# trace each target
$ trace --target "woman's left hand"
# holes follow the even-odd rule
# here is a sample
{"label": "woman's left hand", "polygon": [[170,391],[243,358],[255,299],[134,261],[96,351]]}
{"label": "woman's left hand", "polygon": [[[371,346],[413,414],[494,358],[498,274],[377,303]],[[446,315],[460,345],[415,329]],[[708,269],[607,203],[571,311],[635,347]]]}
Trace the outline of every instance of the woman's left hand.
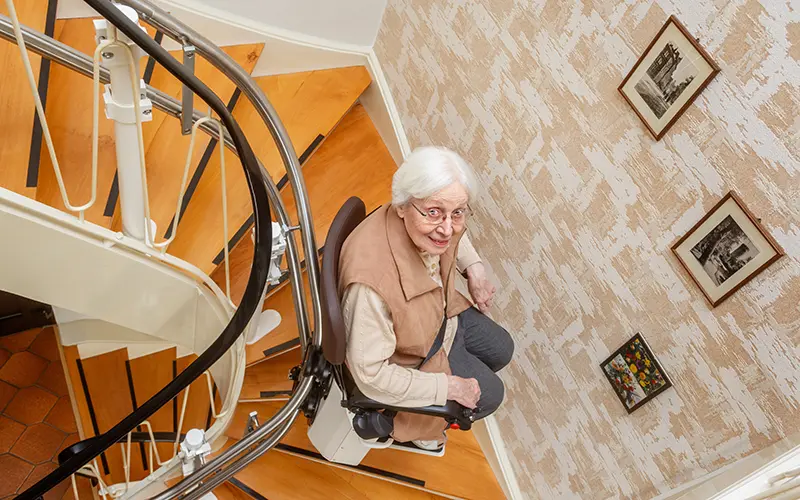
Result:
{"label": "woman's left hand", "polygon": [[489,281],[484,267],[482,263],[475,263],[467,268],[466,271],[468,282],[468,288],[471,296],[478,308],[482,313],[486,313],[491,307],[493,296],[496,290],[495,286]]}

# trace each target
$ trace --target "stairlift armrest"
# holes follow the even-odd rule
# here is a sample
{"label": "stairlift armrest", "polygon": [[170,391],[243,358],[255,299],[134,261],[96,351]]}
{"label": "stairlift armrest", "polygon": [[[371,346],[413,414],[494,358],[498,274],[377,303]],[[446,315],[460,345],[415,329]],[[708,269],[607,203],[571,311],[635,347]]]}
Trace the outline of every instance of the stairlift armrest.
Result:
{"label": "stairlift armrest", "polygon": [[350,410],[385,410],[399,412],[411,413],[443,418],[450,424],[457,424],[461,430],[470,430],[474,418],[474,410],[467,408],[453,400],[448,400],[444,406],[432,405],[421,407],[401,407],[379,402],[365,396],[357,389],[347,402]]}

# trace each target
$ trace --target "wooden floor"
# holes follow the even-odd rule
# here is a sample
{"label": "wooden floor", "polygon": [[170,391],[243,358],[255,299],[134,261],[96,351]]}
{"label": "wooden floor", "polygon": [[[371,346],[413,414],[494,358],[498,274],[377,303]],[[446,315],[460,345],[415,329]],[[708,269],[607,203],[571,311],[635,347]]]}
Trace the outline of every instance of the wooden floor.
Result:
{"label": "wooden floor", "polygon": [[[198,356],[192,355],[176,358],[176,349],[172,347],[132,359],[128,359],[128,352],[125,348],[80,359],[78,346],[65,346],[63,350],[68,384],[78,415],[83,439],[106,431],[159,391]],[[180,425],[181,433],[193,428],[206,429],[212,422],[207,379],[203,376],[191,383],[183,423],[179,422],[185,392],[161,408],[148,419],[154,432],[174,432]],[[108,484],[124,482],[124,473],[121,450],[118,445],[108,449],[97,462]],[[133,446],[131,453],[131,480],[141,479],[151,472],[148,463],[149,445]],[[169,443],[159,443],[158,450],[163,461],[173,455],[173,445]],[[215,403],[220,407],[219,395]],[[148,430],[143,425],[139,431]]]}
{"label": "wooden floor", "polygon": [[[54,146],[70,202],[77,206],[88,202],[91,198],[93,80],[54,63],[50,73],[46,114]],[[99,119],[97,197],[95,203],[86,213],[86,219],[104,227],[109,227],[111,220],[104,213],[104,202],[110,190],[116,169],[116,159],[113,121],[104,119]],[[96,45],[92,18],[59,20],[55,24],[55,39],[70,46],[87,55],[93,55]],[[65,209],[47,148],[42,145],[36,200],[61,210]]]}

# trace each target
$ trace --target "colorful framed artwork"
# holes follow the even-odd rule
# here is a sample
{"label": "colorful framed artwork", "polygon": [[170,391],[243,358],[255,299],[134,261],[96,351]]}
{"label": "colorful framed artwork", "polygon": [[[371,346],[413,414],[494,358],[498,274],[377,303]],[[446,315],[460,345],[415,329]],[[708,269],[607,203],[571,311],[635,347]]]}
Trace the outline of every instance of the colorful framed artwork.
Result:
{"label": "colorful framed artwork", "polygon": [[629,414],[636,410],[672,385],[669,379],[639,332],[607,358],[601,365],[603,372],[612,386],[616,394]]}
{"label": "colorful framed artwork", "polygon": [[620,85],[618,90],[633,109],[656,140],[660,140],[719,71],[719,67],[673,14],[666,22]]}
{"label": "colorful framed artwork", "polygon": [[686,234],[673,245],[672,249],[683,266],[700,289],[712,307],[716,307],[784,254],[783,250],[748,209],[737,194],[731,191],[724,197]]}

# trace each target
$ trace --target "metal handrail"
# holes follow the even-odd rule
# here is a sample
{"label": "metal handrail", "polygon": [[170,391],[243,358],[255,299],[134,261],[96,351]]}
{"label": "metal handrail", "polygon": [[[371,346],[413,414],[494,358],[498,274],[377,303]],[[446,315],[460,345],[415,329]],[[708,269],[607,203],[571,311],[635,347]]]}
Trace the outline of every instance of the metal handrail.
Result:
{"label": "metal handrail", "polygon": [[[193,43],[205,57],[232,79],[259,111],[277,144],[288,173],[288,177],[294,188],[304,249],[307,255],[317,255],[316,244],[307,196],[296,155],[289,139],[274,110],[260,89],[247,74],[214,45],[146,2],[124,0],[118,3],[127,4],[137,10],[147,8],[152,10],[140,13],[142,20],[151,24],[156,23],[163,32],[177,39]],[[156,498],[174,498],[214,473],[213,481],[225,479],[272,447],[288,431],[301,404],[311,390],[314,377],[307,377],[301,381],[297,389],[288,402],[272,419],[244,438],[199,471]],[[321,308],[317,286],[319,265],[316,259],[308,259],[308,275],[311,286],[315,331],[313,337],[305,313],[306,307],[302,284],[299,258],[293,238],[289,238],[287,252],[290,273],[295,279],[291,280],[300,336],[304,350],[309,342],[317,346],[321,345]],[[29,28],[23,26],[22,34],[31,51],[87,76],[91,76],[92,60],[69,47]],[[182,113],[181,102],[149,86],[146,91],[154,106],[172,116],[179,117]],[[274,181],[264,175],[269,198],[283,227],[288,229],[289,219]],[[7,18],[0,15],[0,38],[15,41]],[[226,147],[238,153],[227,130],[224,139]],[[100,79],[105,83],[109,80],[108,70],[101,69]],[[200,128],[210,135],[217,131],[203,123]],[[206,116],[195,110],[192,117],[195,122]],[[226,466],[234,460],[234,470],[225,470]],[[194,489],[193,495],[201,489]]]}

